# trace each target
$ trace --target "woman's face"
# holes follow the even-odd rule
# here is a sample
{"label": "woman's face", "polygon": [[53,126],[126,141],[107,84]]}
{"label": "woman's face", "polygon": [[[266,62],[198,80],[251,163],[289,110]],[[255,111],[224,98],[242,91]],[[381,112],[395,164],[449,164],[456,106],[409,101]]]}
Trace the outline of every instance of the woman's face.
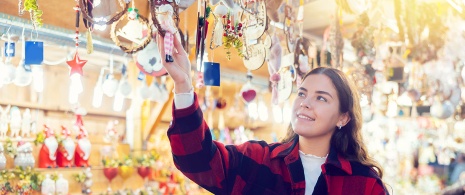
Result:
{"label": "woman's face", "polygon": [[322,74],[315,74],[313,75],[309,75],[302,83],[297,92],[297,96],[293,105],[293,114],[291,120],[291,124],[295,133],[305,138],[311,138],[331,136],[337,126],[344,125],[345,115],[339,112],[339,100],[336,89],[329,77]]}

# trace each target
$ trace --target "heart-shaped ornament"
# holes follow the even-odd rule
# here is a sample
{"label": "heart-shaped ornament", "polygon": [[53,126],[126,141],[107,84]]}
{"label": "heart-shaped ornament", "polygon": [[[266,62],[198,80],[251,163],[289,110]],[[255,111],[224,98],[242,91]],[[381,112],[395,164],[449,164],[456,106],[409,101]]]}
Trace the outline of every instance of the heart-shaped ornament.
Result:
{"label": "heart-shaped ornament", "polygon": [[255,99],[256,95],[256,91],[253,89],[247,89],[249,90],[242,91],[241,95],[245,102],[249,103],[253,101]]}
{"label": "heart-shaped ornament", "polygon": [[113,180],[117,175],[118,173],[118,169],[114,167],[108,167],[110,168],[105,168],[103,169],[104,175],[109,181]]}

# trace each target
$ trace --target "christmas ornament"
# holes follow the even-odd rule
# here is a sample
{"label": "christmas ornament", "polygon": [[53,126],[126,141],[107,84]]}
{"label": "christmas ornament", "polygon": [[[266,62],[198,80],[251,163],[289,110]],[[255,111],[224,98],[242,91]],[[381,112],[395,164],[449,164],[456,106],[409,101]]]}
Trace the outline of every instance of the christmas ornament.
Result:
{"label": "christmas ornament", "polygon": [[174,60],[172,56],[173,54],[174,40],[174,36],[177,32],[178,31],[176,27],[176,25],[173,19],[174,10],[172,6],[169,4],[159,5],[157,12],[157,19],[160,23],[160,26],[164,31],[165,32],[163,37],[164,41],[164,45],[165,59],[166,62],[173,62]]}
{"label": "christmas ornament", "polygon": [[[138,10],[134,6],[134,0],[132,2],[132,7],[127,10],[130,12],[124,15],[117,21],[112,24],[110,32],[111,32],[111,37],[115,44],[119,46],[125,53],[132,54],[139,51],[143,49],[150,43],[152,36],[152,31],[147,19],[143,15],[138,14]],[[130,45],[121,43],[118,36],[120,36],[132,42]],[[122,20],[127,20],[127,23],[121,28],[117,28],[117,26]]]}
{"label": "christmas ornament", "polygon": [[86,64],[87,60],[81,60],[77,51],[76,51],[72,60],[67,61],[68,66],[71,68],[70,71],[70,76],[74,75],[75,74],[80,74],[78,75],[83,76],[83,71],[82,69],[85,64]]}
{"label": "christmas ornament", "polygon": [[73,139],[70,137],[71,133],[71,131],[66,128],[67,127],[62,126],[61,137],[62,135],[61,140],[62,139],[59,145],[57,155],[57,165],[60,167],[72,167],[73,165],[73,160],[75,147]]}
{"label": "christmas ornament", "polygon": [[21,137],[26,137],[30,136],[31,130],[31,123],[32,125],[31,118],[30,110],[31,109],[27,108],[26,109],[23,113],[21,124]]}
{"label": "christmas ornament", "polygon": [[50,178],[50,174],[46,174],[44,179],[41,184],[41,194],[44,195],[55,194],[55,182]]}
{"label": "christmas ornament", "polygon": [[89,160],[91,152],[91,143],[89,139],[88,138],[87,132],[82,125],[79,129],[79,134],[77,138],[77,142],[75,152],[75,166],[80,167],[89,167]]}
{"label": "christmas ornament", "polygon": [[69,184],[68,180],[65,179],[61,173],[60,175],[59,173],[58,178],[55,183],[56,189],[56,194],[60,195],[64,195],[69,194]]}
{"label": "christmas ornament", "polygon": [[51,129],[46,125],[44,125],[44,128],[43,133],[44,131],[46,137],[40,150],[39,155],[39,168],[55,168],[57,167],[56,162],[56,154],[58,146],[58,143],[54,134],[53,130]]}
{"label": "christmas ornament", "polygon": [[279,39],[275,34],[272,38],[272,43],[270,55],[268,61],[268,71],[269,71],[272,90],[272,103],[276,105],[278,104],[278,91],[277,87],[279,82],[281,78],[279,73],[277,72],[280,70],[281,64],[282,50]]}
{"label": "christmas ornament", "polygon": [[9,105],[4,108],[1,105],[0,108],[0,138],[6,138],[9,127],[9,119],[8,114],[10,110],[11,106]]}
{"label": "christmas ornament", "polygon": [[9,123],[10,129],[11,134],[10,135],[11,138],[15,138],[19,136],[21,128],[21,119],[22,119],[20,110],[19,109],[17,106],[12,106],[10,112],[10,119]]}
{"label": "christmas ornament", "polygon": [[253,87],[251,83],[252,77],[253,79],[251,72],[250,74],[250,70],[247,74],[247,78],[248,80],[246,84],[242,87],[240,92],[241,94],[241,96],[245,103],[249,103],[253,101],[255,98],[257,94],[255,89]]}
{"label": "christmas ornament", "polygon": [[161,62],[162,59],[159,52],[157,44],[153,41],[151,41],[145,48],[137,53],[137,59],[136,64],[139,69],[139,70],[148,75],[155,76],[159,76],[163,75],[167,73]]}

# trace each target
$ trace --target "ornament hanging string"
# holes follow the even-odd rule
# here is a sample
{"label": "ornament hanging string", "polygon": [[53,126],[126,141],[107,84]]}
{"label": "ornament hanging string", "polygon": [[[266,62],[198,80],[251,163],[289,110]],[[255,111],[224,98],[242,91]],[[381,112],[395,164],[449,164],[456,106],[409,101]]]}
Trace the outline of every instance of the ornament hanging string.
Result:
{"label": "ornament hanging string", "polygon": [[79,3],[76,1],[77,4],[76,5],[74,8],[75,12],[76,12],[75,25],[76,30],[75,31],[75,44],[76,52],[77,52],[79,44],[79,27],[80,11],[81,11]]}

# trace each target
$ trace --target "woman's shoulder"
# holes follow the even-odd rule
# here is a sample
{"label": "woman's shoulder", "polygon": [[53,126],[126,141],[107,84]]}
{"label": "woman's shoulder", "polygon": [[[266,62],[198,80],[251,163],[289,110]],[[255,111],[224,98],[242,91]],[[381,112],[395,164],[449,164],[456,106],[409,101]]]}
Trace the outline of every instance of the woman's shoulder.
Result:
{"label": "woman's shoulder", "polygon": [[379,176],[373,167],[368,166],[361,163],[357,161],[350,161],[350,162],[352,169],[352,175],[357,176],[362,176],[379,179]]}

